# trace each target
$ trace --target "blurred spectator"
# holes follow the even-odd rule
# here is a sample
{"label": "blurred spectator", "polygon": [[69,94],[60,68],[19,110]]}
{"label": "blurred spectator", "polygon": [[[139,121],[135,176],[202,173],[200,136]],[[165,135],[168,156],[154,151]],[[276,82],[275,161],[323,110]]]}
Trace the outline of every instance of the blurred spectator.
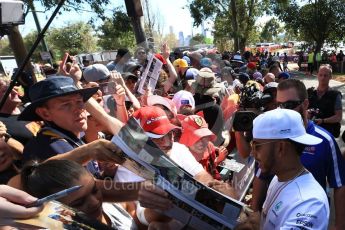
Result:
{"label": "blurred spectator", "polygon": [[265,84],[267,84],[271,82],[274,82],[276,77],[275,77],[273,73],[269,73],[265,75],[264,80]]}
{"label": "blurred spectator", "polygon": [[144,66],[147,62],[147,53],[145,49],[146,48],[140,47],[138,47],[135,52],[134,55],[134,57],[140,65]]}
{"label": "blurred spectator", "polygon": [[335,137],[339,137],[340,133],[341,124],[340,123],[342,120],[342,95],[338,90],[334,90],[329,87],[329,82],[332,78],[332,69],[330,65],[326,64],[320,66],[317,76],[318,78],[318,84],[317,89],[308,92],[309,102],[309,118],[312,118],[316,124],[324,128],[328,131]]}
{"label": "blurred spectator", "polygon": [[[7,98],[3,106],[0,111],[0,121],[4,123],[7,129],[7,133],[24,145],[29,141],[34,138],[40,128],[40,124],[35,122],[21,121],[17,121],[18,117],[21,112],[19,107],[22,103],[21,99],[19,98],[18,87],[14,87]],[[6,91],[11,81],[4,79],[0,79],[0,97],[2,98]]]}
{"label": "blurred spectator", "polygon": [[110,70],[108,71],[112,71],[114,70],[120,73],[123,73],[123,70],[124,66],[128,61],[131,57],[131,55],[128,49],[126,48],[121,48],[117,50],[117,52],[115,60],[112,61],[107,64],[106,67]]}

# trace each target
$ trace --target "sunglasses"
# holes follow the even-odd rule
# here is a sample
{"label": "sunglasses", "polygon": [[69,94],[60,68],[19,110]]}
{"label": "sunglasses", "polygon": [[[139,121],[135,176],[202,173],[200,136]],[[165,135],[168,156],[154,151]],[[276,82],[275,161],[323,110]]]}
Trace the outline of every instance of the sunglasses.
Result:
{"label": "sunglasses", "polygon": [[278,107],[285,109],[291,109],[291,110],[296,108],[298,106],[302,104],[302,101],[298,100],[297,101],[291,100],[284,102],[277,102]]}
{"label": "sunglasses", "polygon": [[251,141],[250,144],[252,151],[252,152],[256,152],[258,151],[260,146],[272,143],[279,141],[280,140],[273,140],[275,141],[271,141],[259,143],[254,141]]}

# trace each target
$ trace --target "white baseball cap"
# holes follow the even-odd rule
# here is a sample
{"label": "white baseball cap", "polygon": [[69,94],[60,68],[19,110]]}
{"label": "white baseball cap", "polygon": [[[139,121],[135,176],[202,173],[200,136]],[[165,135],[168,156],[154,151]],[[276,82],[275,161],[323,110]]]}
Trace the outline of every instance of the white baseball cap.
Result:
{"label": "white baseball cap", "polygon": [[147,99],[147,105],[149,106],[153,106],[158,104],[161,105],[165,106],[168,109],[175,115],[177,114],[177,110],[175,104],[169,99],[168,98],[157,95],[150,95]]}
{"label": "white baseball cap", "polygon": [[321,143],[322,139],[306,133],[306,131],[301,115],[297,112],[293,110],[286,109],[282,109],[278,108],[264,113],[255,118],[253,122],[253,138],[258,139],[289,139],[302,144],[309,145],[315,145]]}
{"label": "white baseball cap", "polygon": [[191,92],[185,90],[181,90],[177,92],[172,99],[177,109],[177,111],[179,111],[181,106],[183,105],[187,105],[191,106],[192,109],[195,109],[195,101],[193,96]]}

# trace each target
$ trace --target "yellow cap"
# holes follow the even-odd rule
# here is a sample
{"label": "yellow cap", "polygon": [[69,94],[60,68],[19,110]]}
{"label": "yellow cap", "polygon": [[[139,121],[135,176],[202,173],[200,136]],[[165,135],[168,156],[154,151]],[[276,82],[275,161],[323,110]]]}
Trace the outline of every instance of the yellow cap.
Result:
{"label": "yellow cap", "polygon": [[189,67],[187,61],[183,59],[177,59],[173,62],[173,66],[176,67]]}

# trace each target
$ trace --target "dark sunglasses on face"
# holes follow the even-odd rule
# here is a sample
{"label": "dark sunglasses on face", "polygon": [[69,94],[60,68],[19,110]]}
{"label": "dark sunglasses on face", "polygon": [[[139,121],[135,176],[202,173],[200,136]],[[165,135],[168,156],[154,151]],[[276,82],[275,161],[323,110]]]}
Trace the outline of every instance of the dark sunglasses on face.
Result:
{"label": "dark sunglasses on face", "polygon": [[302,104],[302,101],[298,100],[299,101],[290,100],[289,101],[283,102],[277,102],[278,107],[285,109],[294,109],[298,106]]}

